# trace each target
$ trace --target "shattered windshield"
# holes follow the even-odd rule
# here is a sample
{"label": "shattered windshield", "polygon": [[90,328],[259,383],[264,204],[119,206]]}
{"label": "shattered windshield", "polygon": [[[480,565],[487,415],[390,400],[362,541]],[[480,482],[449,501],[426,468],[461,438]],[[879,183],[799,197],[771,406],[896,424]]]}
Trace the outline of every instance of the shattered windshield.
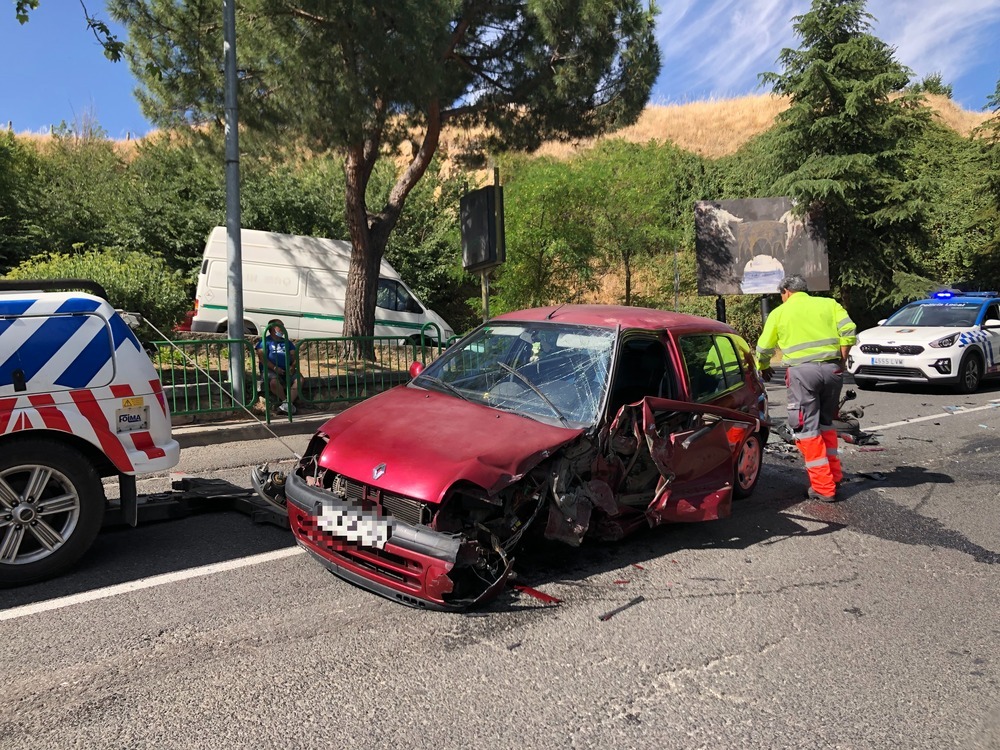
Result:
{"label": "shattered windshield", "polygon": [[903,308],[886,320],[886,325],[897,326],[936,327],[970,327],[974,325],[983,304],[978,302],[936,302],[909,305]]}
{"label": "shattered windshield", "polygon": [[540,323],[493,323],[482,327],[429,365],[412,383],[417,386],[449,393],[467,400],[548,422],[576,427],[596,423],[609,377],[610,361],[616,335],[614,330]]}

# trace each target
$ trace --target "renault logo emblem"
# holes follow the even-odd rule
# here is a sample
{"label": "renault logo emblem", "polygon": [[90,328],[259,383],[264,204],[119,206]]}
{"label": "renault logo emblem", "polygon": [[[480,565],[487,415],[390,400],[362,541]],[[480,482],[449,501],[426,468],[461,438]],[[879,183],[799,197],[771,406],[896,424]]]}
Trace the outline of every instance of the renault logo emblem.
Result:
{"label": "renault logo emblem", "polygon": [[372,479],[377,480],[383,476],[386,470],[386,463],[381,463],[372,470]]}

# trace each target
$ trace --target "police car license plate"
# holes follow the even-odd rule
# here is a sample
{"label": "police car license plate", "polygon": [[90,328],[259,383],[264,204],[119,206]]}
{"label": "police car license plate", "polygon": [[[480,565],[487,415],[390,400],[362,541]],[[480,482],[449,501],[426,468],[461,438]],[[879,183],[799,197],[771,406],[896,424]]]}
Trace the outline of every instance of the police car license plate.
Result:
{"label": "police car license plate", "polygon": [[872,365],[890,366],[902,366],[904,361],[900,358],[878,357],[874,357],[870,360]]}
{"label": "police car license plate", "polygon": [[149,406],[137,406],[135,407],[125,407],[116,410],[116,433],[123,433],[140,430],[147,430],[149,427]]}

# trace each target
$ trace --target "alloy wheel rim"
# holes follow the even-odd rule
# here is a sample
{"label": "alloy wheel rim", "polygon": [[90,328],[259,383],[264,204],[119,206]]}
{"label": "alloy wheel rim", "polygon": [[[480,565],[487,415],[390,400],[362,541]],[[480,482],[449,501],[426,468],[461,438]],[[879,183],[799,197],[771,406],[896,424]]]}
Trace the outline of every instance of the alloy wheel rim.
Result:
{"label": "alloy wheel rim", "polygon": [[40,561],[55,553],[66,544],[79,523],[82,505],[80,497],[72,483],[64,474],[51,467],[32,464],[27,464],[9,468],[0,472],[0,564],[23,565]]}
{"label": "alloy wheel rim", "polygon": [[756,478],[760,468],[760,463],[758,459],[760,454],[760,443],[756,436],[751,436],[744,444],[739,457],[737,473],[739,482],[741,489],[746,490],[752,486]]}

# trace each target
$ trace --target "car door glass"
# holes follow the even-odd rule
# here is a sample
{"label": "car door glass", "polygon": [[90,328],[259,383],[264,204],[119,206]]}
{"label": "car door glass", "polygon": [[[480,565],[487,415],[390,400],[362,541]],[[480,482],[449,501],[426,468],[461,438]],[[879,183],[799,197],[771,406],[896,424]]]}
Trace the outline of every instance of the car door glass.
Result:
{"label": "car door glass", "polygon": [[378,284],[376,306],[384,309],[395,310],[396,306],[395,282],[387,279],[380,278]]}
{"label": "car door glass", "polygon": [[695,401],[706,401],[726,388],[725,376],[722,356],[716,346],[712,335],[700,334],[681,337],[680,342],[691,392],[691,398]]}
{"label": "car door glass", "polygon": [[719,335],[714,337],[714,343],[717,349],[721,373],[726,390],[743,382],[743,375],[738,354],[731,339],[726,336]]}

